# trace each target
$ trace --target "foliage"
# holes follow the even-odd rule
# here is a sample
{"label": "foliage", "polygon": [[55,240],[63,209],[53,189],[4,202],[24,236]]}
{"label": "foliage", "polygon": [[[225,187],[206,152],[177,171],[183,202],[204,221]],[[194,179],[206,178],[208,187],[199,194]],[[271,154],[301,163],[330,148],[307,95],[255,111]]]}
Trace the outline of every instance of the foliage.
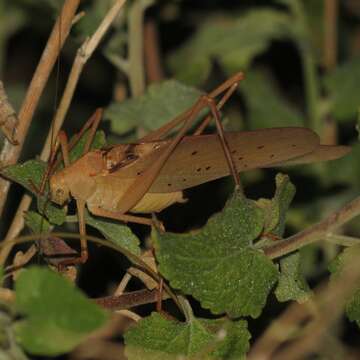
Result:
{"label": "foliage", "polygon": [[[336,283],[345,265],[351,261],[360,228],[358,222],[345,221],[341,236],[327,230],[315,240],[325,240],[303,248],[300,242],[284,255],[269,256],[269,250],[288,245],[294,238],[282,241],[296,233],[310,237],[317,234],[311,226],[358,196],[360,171],[358,135],[359,119],[360,66],[358,40],[360,32],[359,11],[354,2],[348,1],[337,15],[339,46],[324,41],[327,26],[334,26],[325,9],[326,2],[310,2],[302,0],[274,0],[266,2],[202,2],[137,0],[128,2],[95,52],[80,78],[65,124],[68,133],[75,134],[95,108],[104,106],[104,119],[90,148],[111,151],[111,144],[121,141],[130,143],[118,164],[120,169],[143,155],[131,152],[140,138],[184,114],[194,116],[191,132],[210,111],[206,110],[194,114],[189,111],[196,102],[232,75],[244,70],[245,78],[221,110],[224,129],[251,130],[274,127],[305,126],[317,132],[323,142],[332,143],[336,133],[340,144],[352,144],[352,153],[336,161],[286,169],[287,175],[269,170],[258,170],[240,175],[245,192],[232,191],[232,182],[224,180],[202,185],[185,193],[188,202],[165,210],[152,218],[155,226],[151,230],[141,225],[131,225],[85,213],[86,229],[92,240],[102,236],[101,247],[90,244],[89,258],[75,282],[87,293],[60,275],[65,269],[30,266],[13,273],[10,267],[0,271],[3,286],[0,290],[0,359],[31,359],[39,355],[52,359],[59,355],[68,355],[84,342],[95,347],[95,342],[121,344],[128,359],[246,359],[252,337],[255,350],[270,330],[275,350],[282,350],[290,340],[295,343],[321,322],[324,327],[333,326],[331,316],[322,316],[305,324],[295,318],[283,340],[271,327],[273,321],[282,322],[277,307],[317,301],[324,287],[316,288],[324,280]],[[84,16],[77,19],[59,63],[59,85],[51,81],[35,114],[20,162],[0,167],[0,175],[17,184],[36,201],[24,215],[25,232],[37,239],[39,233],[77,232],[76,207],[72,201],[60,206],[51,202],[48,181],[42,181],[50,166],[38,158],[54,108],[54,87],[62,84],[67,65],[72,63],[76,48],[99,27],[113,1],[92,0],[81,4]],[[15,2],[0,1],[0,70],[9,99],[17,109],[40,50],[27,46],[38,38],[45,39],[62,5],[58,0],[23,0]],[[136,305],[146,305],[140,312],[143,319],[119,331],[110,324],[111,339],[103,340],[101,328],[109,324],[110,314],[88,298],[99,297],[98,303],[111,309],[117,306],[137,312]],[[360,326],[360,291],[356,282],[345,306],[346,317]],[[19,200],[11,195],[0,225],[3,234],[11,230],[12,216]],[[89,134],[87,130],[75,143],[70,152],[70,163],[82,158]],[[171,298],[160,311],[154,312],[154,279],[160,294]],[[127,284],[129,274],[138,277],[121,296],[113,297],[110,289],[123,277],[117,293]],[[57,154],[50,175],[63,169],[62,156]],[[347,328],[337,341],[350,331],[358,333],[340,318],[336,328]],[[313,350],[319,358],[326,358],[326,348],[320,346]],[[169,138],[175,136],[181,125],[164,134]],[[14,289],[6,288],[10,274],[14,281]],[[331,61],[331,52],[339,57],[339,65]],[[213,121],[205,131],[216,131]],[[1,146],[5,152],[8,146],[1,137]],[[333,223],[341,222],[342,216],[334,216]],[[253,330],[266,328],[263,336]],[[117,187],[115,181],[109,185],[111,192]],[[104,155],[102,173],[108,165]],[[12,262],[18,267],[18,258],[20,251]],[[277,357],[271,352],[266,357]]]}

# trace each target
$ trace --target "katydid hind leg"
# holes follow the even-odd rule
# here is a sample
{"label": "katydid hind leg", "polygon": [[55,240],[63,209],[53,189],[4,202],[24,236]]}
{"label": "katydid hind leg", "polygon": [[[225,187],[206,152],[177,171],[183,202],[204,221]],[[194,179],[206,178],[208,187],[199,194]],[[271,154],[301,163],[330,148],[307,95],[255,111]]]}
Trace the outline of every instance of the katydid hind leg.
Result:
{"label": "katydid hind leg", "polygon": [[200,98],[194,106],[188,118],[185,120],[183,125],[179,132],[164,151],[153,164],[146,169],[142,174],[137,177],[119,202],[117,209],[119,213],[124,214],[131,210],[142,198],[150,188],[163,166],[171,154],[190,128],[191,124],[198,114],[206,105],[202,97]]}
{"label": "katydid hind leg", "polygon": [[228,163],[229,169],[234,179],[236,187],[238,190],[242,191],[238,172],[236,168],[235,163],[230,151],[229,146],[226,140],[219,112],[213,99],[209,97],[204,97],[205,100],[210,108],[215,121],[220,142],[227,161]]}
{"label": "katydid hind leg", "polygon": [[[181,114],[163,126],[140,139],[139,138],[139,142],[144,142],[160,140],[162,138],[173,129],[179,125],[187,119],[191,115],[192,109],[196,106],[196,102],[195,105],[190,109]],[[222,99],[218,102],[218,109],[220,110],[237,87],[240,81],[244,79],[244,73],[239,72],[228,79],[209,94],[207,96],[214,98],[221,94],[221,93],[226,92]],[[209,123],[212,116],[213,115],[209,115],[204,121],[207,123]],[[207,118],[210,117],[210,119]]]}
{"label": "katydid hind leg", "polygon": [[[237,88],[238,87],[238,83],[234,83],[226,92],[217,104],[216,108],[219,112],[221,109],[225,104]],[[211,112],[201,123],[195,131],[193,135],[199,135],[203,133],[203,132],[209,124],[211,122],[213,115]]]}
{"label": "katydid hind leg", "polygon": [[149,189],[155,180],[165,163],[169,157],[186,134],[199,113],[205,108],[209,107],[215,120],[222,147],[231,171],[233,175],[237,189],[241,188],[238,174],[235,167],[234,162],[224,135],[219,113],[217,109],[214,99],[208,96],[202,96],[192,108],[187,119],[185,119],[182,127],[170,144],[154,163],[139,176],[134,181],[128,190],[120,200],[117,210],[121,213],[125,213],[131,210],[141,199]]}
{"label": "katydid hind leg", "polygon": [[69,148],[67,136],[65,132],[64,131],[60,131],[58,137],[58,139],[60,143],[62,154],[63,159],[64,163],[64,166],[67,167],[70,165],[70,161]]}
{"label": "katydid hind leg", "polygon": [[89,133],[86,144],[85,143],[84,152],[82,153],[86,154],[90,149],[92,143],[95,137],[97,129],[102,118],[103,112],[104,111],[100,108],[95,111],[95,112],[89,120],[90,122],[91,120],[91,125]]}

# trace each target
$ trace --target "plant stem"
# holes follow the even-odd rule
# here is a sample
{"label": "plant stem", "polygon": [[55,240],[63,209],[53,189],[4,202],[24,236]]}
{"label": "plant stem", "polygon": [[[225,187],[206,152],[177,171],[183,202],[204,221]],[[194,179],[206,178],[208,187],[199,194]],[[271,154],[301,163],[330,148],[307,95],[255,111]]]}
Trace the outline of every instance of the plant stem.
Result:
{"label": "plant stem", "polygon": [[316,132],[321,134],[321,120],[319,114],[318,108],[319,100],[319,87],[317,78],[315,61],[309,45],[305,46],[302,46],[300,51],[301,53],[302,63],[304,76],[305,86],[305,94],[306,98],[307,114],[308,126]]}
{"label": "plant stem", "polygon": [[[65,41],[69,33],[76,10],[79,6],[80,0],[66,0],[64,4],[61,12],[53,28],[47,43],[29,86],[24,100],[18,115],[19,121],[17,128],[17,137],[18,145],[13,145],[6,139],[0,155],[0,160],[3,165],[8,165],[15,164],[19,157],[35,111],[39,102],[40,98],[56,60]],[[3,210],[10,184],[9,180],[0,179],[0,216]]]}
{"label": "plant stem", "polygon": [[338,40],[337,31],[338,5],[338,0],[324,0],[325,13],[324,18],[324,64],[326,69],[329,70],[333,69],[336,65],[337,61],[337,44]]}
{"label": "plant stem", "polygon": [[144,32],[144,44],[145,64],[147,79],[149,83],[158,82],[163,80],[165,76],[161,65],[161,61],[159,41],[157,26],[155,20],[151,19],[145,23]]}
{"label": "plant stem", "polygon": [[319,93],[319,84],[317,74],[316,64],[311,44],[309,30],[306,18],[305,10],[303,6],[300,2],[292,2],[290,6],[291,11],[295,19],[296,25],[295,38],[300,54],[303,70],[303,74],[305,86],[305,93],[307,113],[307,125],[315,131],[319,132],[321,129],[321,120],[319,114],[318,107],[320,94]]}
{"label": "plant stem", "polygon": [[349,236],[337,234],[328,234],[325,240],[334,244],[336,244],[341,246],[348,247],[358,245],[360,244],[360,238],[357,238]]}
{"label": "plant stem", "polygon": [[[315,351],[319,348],[323,336],[327,334],[332,325],[343,313],[346,302],[357,289],[360,278],[360,268],[358,259],[360,254],[360,249],[356,248],[352,257],[344,266],[342,270],[334,280],[328,283],[320,285],[315,291],[315,295],[308,301],[304,303],[293,302],[265,331],[263,335],[256,341],[248,357],[249,360],[262,359],[306,359],[308,354]],[[289,344],[289,339],[297,334],[297,338]],[[300,333],[301,324],[306,324],[303,328]],[[356,208],[358,214],[360,206]],[[310,317],[311,322],[307,321]],[[339,214],[339,218],[343,217]],[[279,349],[281,350],[275,353]]]}
{"label": "plant stem", "polygon": [[[56,136],[62,125],[66,115],[78,81],[82,70],[87,61],[94,51],[123,6],[126,0],[117,0],[105,17],[91,38],[86,41],[79,49],[70,73],[60,104],[53,121],[53,129],[50,130],[45,144],[41,153],[40,158],[45,161],[48,159],[51,150],[52,138]],[[22,199],[4,241],[5,245],[1,250],[0,255],[0,264],[4,264],[13,246],[12,239],[18,236],[24,225],[23,214],[29,207],[33,198],[26,194]],[[71,19],[66,20],[62,18],[61,22],[62,26],[64,22],[72,24],[74,19],[75,13],[71,13]],[[65,16],[63,11],[60,16]],[[68,34],[70,29],[66,29]],[[55,24],[55,29],[57,29]]]}
{"label": "plant stem", "polygon": [[274,244],[263,249],[265,255],[273,259],[290,253],[304,246],[319,240],[326,239],[327,235],[332,232],[337,228],[349,221],[355,217],[360,215],[360,197],[358,197],[347,204],[337,211],[331,214],[323,220],[316,224],[286,239],[275,242]]}
{"label": "plant stem", "polygon": [[129,26],[129,41],[128,45],[129,49],[129,56],[128,60],[129,64],[129,73],[128,73],[132,97],[136,97],[142,95],[145,90],[145,78],[144,59],[143,30],[144,14],[147,8],[153,4],[154,0],[139,0],[134,2],[129,12],[128,22]]}

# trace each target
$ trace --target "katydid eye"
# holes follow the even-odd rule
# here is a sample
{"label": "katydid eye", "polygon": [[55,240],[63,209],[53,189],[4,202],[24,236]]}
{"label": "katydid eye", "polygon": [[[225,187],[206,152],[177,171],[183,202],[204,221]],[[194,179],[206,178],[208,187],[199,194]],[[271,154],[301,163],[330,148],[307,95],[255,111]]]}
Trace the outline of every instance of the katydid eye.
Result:
{"label": "katydid eye", "polygon": [[134,154],[129,154],[126,156],[126,160],[130,161],[135,159],[138,157]]}
{"label": "katydid eye", "polygon": [[61,188],[58,188],[56,191],[56,196],[59,197],[63,196],[64,192]]}

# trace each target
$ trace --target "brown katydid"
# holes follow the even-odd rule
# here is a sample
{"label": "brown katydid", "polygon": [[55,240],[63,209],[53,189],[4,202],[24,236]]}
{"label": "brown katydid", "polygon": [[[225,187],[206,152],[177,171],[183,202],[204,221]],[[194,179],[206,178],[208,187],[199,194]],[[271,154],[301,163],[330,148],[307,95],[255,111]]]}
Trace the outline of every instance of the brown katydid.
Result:
{"label": "brown katydid", "polygon": [[[79,258],[66,260],[64,264],[85,262],[88,256],[84,213],[85,205],[92,214],[122,221],[153,225],[151,219],[132,214],[158,212],[175,203],[183,201],[183,190],[193,186],[232,174],[234,178],[236,186],[240,186],[238,173],[247,170],[294,163],[296,164],[336,159],[348,153],[350,149],[344,146],[320,146],[318,135],[309,129],[297,127],[274,128],[243,132],[224,132],[220,119],[219,111],[243,78],[243,73],[237,73],[207,95],[202,96],[190,109],[157,130],[147,135],[135,143],[117,145],[104,149],[89,151],[92,140],[101,117],[101,111],[97,111],[94,117],[88,122],[87,127],[91,127],[89,137],[82,157],[70,164],[66,137],[64,133],[59,134],[65,167],[50,177],[51,200],[61,205],[72,197],[76,199],[81,241],[81,254]],[[210,113],[191,137],[186,135],[197,115],[208,106]],[[216,120],[217,134],[209,135],[200,134],[212,118]],[[170,139],[165,138],[169,131],[182,124],[175,137]],[[215,98],[221,95],[220,101],[216,105]]]}

